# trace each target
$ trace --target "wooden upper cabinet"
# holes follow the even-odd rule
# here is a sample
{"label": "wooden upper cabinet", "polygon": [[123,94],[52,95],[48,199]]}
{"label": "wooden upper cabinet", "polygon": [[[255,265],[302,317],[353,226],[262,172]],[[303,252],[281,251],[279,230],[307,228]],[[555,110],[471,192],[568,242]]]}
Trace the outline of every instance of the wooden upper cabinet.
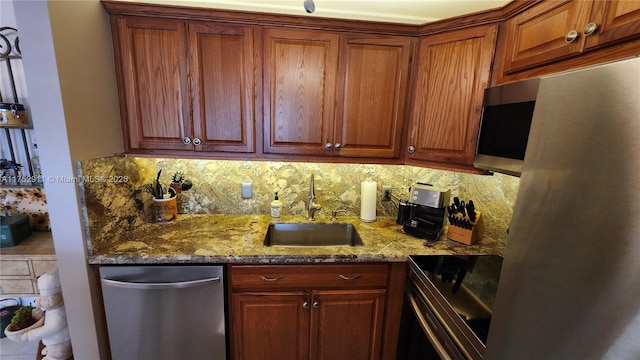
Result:
{"label": "wooden upper cabinet", "polygon": [[640,37],[640,1],[636,0],[609,0],[607,1],[594,1],[592,12],[591,20],[597,27],[594,33],[586,38],[586,48],[596,47],[637,37]]}
{"label": "wooden upper cabinet", "polygon": [[324,145],[332,139],[335,95],[335,86],[338,56],[338,34],[321,31],[281,29],[265,29],[264,37],[264,152],[276,154],[322,155],[329,154]]}
{"label": "wooden upper cabinet", "polygon": [[255,151],[255,86],[256,62],[253,47],[254,31],[250,26],[218,25],[211,23],[187,23],[179,21],[131,17],[115,17],[112,21],[116,42],[118,75],[121,91],[120,97],[126,151],[137,152],[151,152],[155,150],[173,150],[251,153]]}
{"label": "wooden upper cabinet", "polygon": [[504,73],[508,74],[557,61],[580,54],[588,50],[612,44],[640,36],[640,1],[632,0],[597,1],[573,0],[543,2],[505,22],[506,38],[506,45],[504,49]]}
{"label": "wooden upper cabinet", "polygon": [[170,20],[164,20],[120,17],[112,20],[113,33],[117,41],[115,50],[118,55],[116,62],[119,66],[117,74],[121,91],[120,100],[126,151],[153,149],[183,150],[191,148],[183,143],[183,138],[191,133],[191,122],[189,116],[189,101],[186,71],[186,31],[184,23]]}
{"label": "wooden upper cabinet", "polygon": [[196,143],[195,151],[254,152],[255,148],[254,133],[255,85],[254,74],[256,69],[253,47],[254,30],[250,27],[221,25],[202,23],[188,24],[189,46],[189,60],[193,107],[193,136]]}
{"label": "wooden upper cabinet", "polygon": [[332,138],[334,149],[340,156],[354,157],[399,158],[405,107],[405,95],[407,86],[411,44],[411,38],[399,37],[345,35],[341,38],[339,77],[340,81],[338,85],[335,134]]}
{"label": "wooden upper cabinet", "polygon": [[[585,1],[556,1],[544,3],[524,12],[507,21],[506,28],[508,38],[505,50],[507,58],[505,69],[506,73],[524,69],[537,65],[560,59],[582,52],[584,45],[584,38],[578,31],[589,22],[591,7],[591,2]],[[577,38],[568,44],[567,38],[573,30]]]}
{"label": "wooden upper cabinet", "polygon": [[344,35],[323,31],[308,31],[284,29],[266,29],[264,36],[264,93],[264,152],[275,154],[383,158],[399,158],[411,46],[411,37]]}
{"label": "wooden upper cabinet", "polygon": [[482,26],[424,38],[421,42],[414,105],[409,135],[408,162],[417,161],[440,167],[472,167],[482,107],[484,89],[488,86],[492,61],[495,47],[496,26]]}

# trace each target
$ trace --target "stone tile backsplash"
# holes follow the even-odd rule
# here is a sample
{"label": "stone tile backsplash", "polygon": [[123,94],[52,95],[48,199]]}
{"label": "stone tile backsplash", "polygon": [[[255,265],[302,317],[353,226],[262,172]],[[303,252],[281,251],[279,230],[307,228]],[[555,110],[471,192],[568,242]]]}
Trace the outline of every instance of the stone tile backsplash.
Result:
{"label": "stone tile backsplash", "polygon": [[[317,214],[320,220],[328,219],[332,209],[346,208],[348,215],[360,215],[360,182],[367,180],[377,181],[379,196],[383,185],[391,185],[394,196],[407,197],[409,186],[418,181],[450,189],[452,197],[457,196],[464,200],[473,199],[477,209],[483,212],[487,234],[497,239],[505,239],[519,183],[519,178],[498,174],[486,176],[399,165],[378,165],[261,161],[205,160],[127,157],[108,157],[81,161],[77,164],[80,186],[84,189],[83,204],[88,225],[111,223],[115,226],[134,226],[139,223],[153,221],[152,197],[143,187],[155,180],[158,170],[162,169],[161,184],[168,186],[174,173],[179,172],[193,183],[193,187],[178,196],[178,209],[180,213],[197,214],[268,214],[275,190],[283,204],[282,214],[306,216],[306,205],[309,195],[309,182],[311,170],[315,170],[315,189],[318,203],[323,206]],[[396,216],[396,210],[392,203],[377,201],[377,216]],[[241,198],[241,185],[245,181],[253,184],[252,198],[247,200]]]}

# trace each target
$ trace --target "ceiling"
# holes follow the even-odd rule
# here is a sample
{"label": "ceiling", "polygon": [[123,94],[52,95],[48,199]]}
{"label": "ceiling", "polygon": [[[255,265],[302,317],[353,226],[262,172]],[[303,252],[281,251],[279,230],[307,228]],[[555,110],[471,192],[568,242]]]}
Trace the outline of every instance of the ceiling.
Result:
{"label": "ceiling", "polygon": [[317,17],[364,20],[418,25],[438,20],[495,8],[500,8],[512,0],[312,0],[315,4],[315,12],[311,14],[306,13],[303,6],[304,0],[119,0],[128,1],[213,8],[222,9],[276,13]]}

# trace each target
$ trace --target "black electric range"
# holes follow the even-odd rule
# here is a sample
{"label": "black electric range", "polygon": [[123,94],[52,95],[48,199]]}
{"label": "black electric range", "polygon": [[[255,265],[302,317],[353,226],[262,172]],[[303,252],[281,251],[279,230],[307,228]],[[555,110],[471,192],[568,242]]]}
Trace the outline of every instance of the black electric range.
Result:
{"label": "black electric range", "polygon": [[409,257],[409,280],[407,284],[406,307],[413,310],[412,316],[420,326],[440,357],[467,359],[482,359],[491,320],[492,309],[498,285],[502,263],[502,257],[495,255],[423,255]]}

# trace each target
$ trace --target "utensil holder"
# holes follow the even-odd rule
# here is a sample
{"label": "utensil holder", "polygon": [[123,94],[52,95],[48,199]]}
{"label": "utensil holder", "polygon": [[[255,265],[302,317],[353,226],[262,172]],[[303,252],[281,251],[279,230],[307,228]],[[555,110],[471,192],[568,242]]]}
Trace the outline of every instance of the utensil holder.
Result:
{"label": "utensil holder", "polygon": [[168,222],[177,219],[177,197],[174,195],[173,197],[166,199],[154,199],[156,210],[156,222]]}
{"label": "utensil holder", "polygon": [[476,221],[471,223],[472,227],[471,229],[467,229],[460,227],[456,226],[453,224],[449,223],[447,234],[448,239],[468,245],[472,245],[483,237],[484,233],[484,227],[482,215],[481,211],[476,211]]}

